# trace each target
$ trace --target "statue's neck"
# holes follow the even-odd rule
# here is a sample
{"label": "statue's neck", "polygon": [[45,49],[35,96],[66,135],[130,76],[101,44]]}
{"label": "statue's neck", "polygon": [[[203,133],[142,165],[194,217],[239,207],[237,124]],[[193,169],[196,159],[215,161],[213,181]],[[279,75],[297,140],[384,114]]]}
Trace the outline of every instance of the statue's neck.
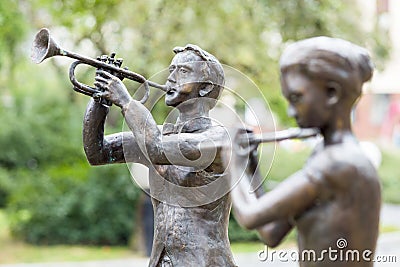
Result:
{"label": "statue's neck", "polygon": [[338,117],[334,119],[329,123],[329,124],[324,127],[321,128],[321,132],[324,137],[324,143],[325,145],[329,145],[341,143],[345,142],[348,140],[354,140],[354,136],[352,132],[350,118],[344,118]]}
{"label": "statue's neck", "polygon": [[180,107],[179,108],[180,113],[178,119],[177,118],[177,123],[184,123],[192,120],[198,118],[209,118],[209,109],[205,108],[203,104],[201,103],[196,104],[198,105],[188,105]]}

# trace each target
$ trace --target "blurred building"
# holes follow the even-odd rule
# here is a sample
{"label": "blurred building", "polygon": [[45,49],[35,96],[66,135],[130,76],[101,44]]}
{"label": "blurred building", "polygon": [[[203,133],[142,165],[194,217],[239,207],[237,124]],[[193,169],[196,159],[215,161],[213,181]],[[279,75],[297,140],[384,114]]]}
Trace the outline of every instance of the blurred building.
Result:
{"label": "blurred building", "polygon": [[365,86],[364,94],[357,106],[354,115],[354,130],[357,136],[362,140],[380,141],[387,144],[400,146],[400,33],[400,1],[396,0],[358,0],[359,4],[362,5],[362,15],[363,25],[370,30],[374,27],[378,27],[379,31],[386,31],[390,37],[391,51],[389,59],[381,71],[375,71],[374,75],[370,83]]}

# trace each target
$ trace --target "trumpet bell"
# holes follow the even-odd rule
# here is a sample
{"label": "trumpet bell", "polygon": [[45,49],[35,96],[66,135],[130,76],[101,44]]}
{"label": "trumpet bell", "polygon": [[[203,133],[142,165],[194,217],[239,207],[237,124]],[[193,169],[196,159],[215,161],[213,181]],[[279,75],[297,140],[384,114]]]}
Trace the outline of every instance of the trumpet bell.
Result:
{"label": "trumpet bell", "polygon": [[47,58],[55,56],[60,54],[61,49],[60,48],[51,37],[50,34],[49,30],[45,28],[42,28],[35,36],[35,37],[34,41],[32,45],[31,56],[32,61],[37,64],[41,63],[41,62]]}

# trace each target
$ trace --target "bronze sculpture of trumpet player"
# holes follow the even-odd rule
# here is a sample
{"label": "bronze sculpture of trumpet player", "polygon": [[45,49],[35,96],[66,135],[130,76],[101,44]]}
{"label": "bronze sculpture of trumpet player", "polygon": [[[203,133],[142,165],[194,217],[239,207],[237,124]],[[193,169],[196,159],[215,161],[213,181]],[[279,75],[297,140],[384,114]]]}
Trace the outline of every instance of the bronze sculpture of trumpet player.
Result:
{"label": "bronze sculpture of trumpet player", "polygon": [[[120,68],[120,61],[116,62],[113,57],[96,60],[90,59],[62,49],[53,41],[47,29],[43,29],[37,34],[33,46],[32,59],[37,63],[53,56],[67,56],[78,60],[70,66],[70,79],[76,91],[93,97],[88,104],[83,125],[83,145],[89,163],[93,165],[133,162],[141,163],[149,168],[150,175],[150,189],[155,215],[155,230],[153,246],[149,266],[236,266],[231,252],[227,233],[231,201],[229,194],[230,186],[226,178],[222,150],[229,138],[228,133],[222,125],[213,125],[208,113],[216,104],[223,88],[225,78],[222,66],[214,56],[195,45],[174,48],[175,55],[169,67],[169,75],[164,86],[149,81],[140,75]],[[173,124],[157,125],[150,112],[143,104],[147,100],[146,96],[140,101],[133,99],[122,82],[121,78],[128,78],[144,84],[145,88],[151,86],[165,91],[165,104],[179,110],[178,120]],[[312,130],[298,130],[293,132],[284,131],[271,135],[255,135],[239,144],[242,149],[247,145],[253,145],[249,150],[255,149],[260,142],[315,136],[319,132]],[[131,131],[104,136],[104,123],[111,103],[119,107],[125,120]],[[95,88],[76,82],[74,71],[77,64],[88,64],[97,68]]]}

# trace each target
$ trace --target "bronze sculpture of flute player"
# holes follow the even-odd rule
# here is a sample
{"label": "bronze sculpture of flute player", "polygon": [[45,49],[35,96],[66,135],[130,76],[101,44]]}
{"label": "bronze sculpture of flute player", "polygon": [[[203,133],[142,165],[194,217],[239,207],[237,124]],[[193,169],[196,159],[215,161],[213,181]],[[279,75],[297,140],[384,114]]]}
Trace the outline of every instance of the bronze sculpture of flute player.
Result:
{"label": "bronze sculpture of flute player", "polygon": [[[235,216],[240,224],[249,229],[258,229],[265,244],[273,247],[279,244],[286,235],[294,226],[298,231],[299,256],[312,252],[315,258],[300,257],[300,266],[364,266],[373,266],[373,257],[378,236],[379,216],[381,200],[379,179],[376,170],[364,154],[351,130],[350,114],[354,104],[360,95],[363,83],[371,78],[373,70],[369,55],[365,49],[344,40],[326,37],[315,37],[291,44],[281,56],[280,65],[282,93],[289,102],[288,113],[295,118],[299,127],[319,127],[324,141],[316,147],[303,168],[289,177],[270,192],[262,196],[255,196],[249,193],[248,182],[245,178],[238,181],[241,176],[246,176],[246,155],[233,152],[233,163],[229,167],[233,188],[232,195]],[[333,250],[337,251],[336,258],[326,253]],[[340,251],[343,257],[338,257]]]}

